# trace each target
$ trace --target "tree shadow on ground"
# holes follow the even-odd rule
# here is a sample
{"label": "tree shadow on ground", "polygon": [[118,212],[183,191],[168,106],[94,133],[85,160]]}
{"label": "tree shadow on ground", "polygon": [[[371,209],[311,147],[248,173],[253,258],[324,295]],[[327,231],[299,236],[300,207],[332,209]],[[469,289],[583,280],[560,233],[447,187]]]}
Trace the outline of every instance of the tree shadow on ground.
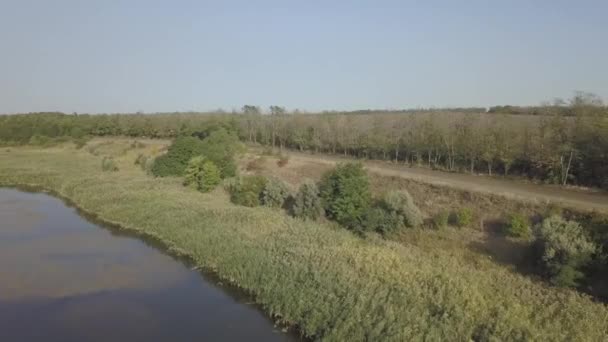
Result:
{"label": "tree shadow on ground", "polygon": [[472,241],[467,245],[472,251],[489,256],[495,262],[499,264],[504,265],[517,272],[529,276],[538,277],[535,268],[534,259],[531,242],[522,240],[509,238],[503,235],[503,230],[505,223],[501,220],[484,220],[483,225],[483,229],[485,233],[482,239]]}

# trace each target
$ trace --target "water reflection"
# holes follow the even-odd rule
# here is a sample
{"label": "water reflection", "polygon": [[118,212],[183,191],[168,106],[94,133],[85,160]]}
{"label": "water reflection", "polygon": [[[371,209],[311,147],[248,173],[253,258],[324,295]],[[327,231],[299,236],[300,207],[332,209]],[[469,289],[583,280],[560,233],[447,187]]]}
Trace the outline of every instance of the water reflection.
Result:
{"label": "water reflection", "polygon": [[74,209],[66,207],[61,201],[46,195],[26,193],[8,189],[0,189],[0,340],[95,341],[139,340],[143,341],[192,340],[276,341],[295,340],[295,336],[283,334],[256,308],[243,304],[179,262],[136,239],[117,235],[88,222],[78,215]]}

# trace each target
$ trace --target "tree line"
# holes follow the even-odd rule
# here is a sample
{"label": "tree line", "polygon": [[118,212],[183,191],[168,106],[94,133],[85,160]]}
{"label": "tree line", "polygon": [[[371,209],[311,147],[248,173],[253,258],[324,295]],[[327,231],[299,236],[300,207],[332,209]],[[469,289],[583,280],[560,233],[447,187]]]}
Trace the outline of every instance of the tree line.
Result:
{"label": "tree line", "polygon": [[547,183],[580,185],[608,188],[608,111],[599,98],[589,94],[579,93],[568,101],[557,101],[547,108],[554,108],[541,115],[504,114],[499,111],[493,113],[451,110],[428,110],[417,112],[376,112],[346,113],[334,112],[313,114],[287,110],[280,106],[272,106],[265,113],[258,106],[247,105],[236,113],[185,113],[84,115],[53,113],[0,116],[0,139],[5,144],[26,144],[44,137],[127,136],[133,137],[170,138],[187,135],[203,134],[212,126],[220,126],[229,131],[237,133],[241,140],[282,149],[287,148],[303,151],[338,154],[359,158],[376,159],[453,171],[522,176]]}

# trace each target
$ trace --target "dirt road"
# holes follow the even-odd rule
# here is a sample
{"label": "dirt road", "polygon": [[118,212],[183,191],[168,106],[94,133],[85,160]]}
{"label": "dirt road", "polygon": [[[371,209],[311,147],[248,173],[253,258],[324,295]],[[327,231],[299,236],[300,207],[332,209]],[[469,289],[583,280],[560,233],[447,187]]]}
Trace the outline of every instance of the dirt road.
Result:
{"label": "dirt road", "polygon": [[[452,173],[421,168],[409,167],[405,165],[376,161],[365,161],[364,164],[369,171],[386,176],[394,176],[412,179],[422,182],[452,187],[465,190],[497,194],[530,201],[553,202],[583,210],[593,210],[608,212],[608,192],[586,190],[548,185],[541,185],[479,175]],[[341,157],[324,155],[315,155],[290,151],[289,155],[292,160],[324,164],[335,164],[342,161],[353,160]]]}

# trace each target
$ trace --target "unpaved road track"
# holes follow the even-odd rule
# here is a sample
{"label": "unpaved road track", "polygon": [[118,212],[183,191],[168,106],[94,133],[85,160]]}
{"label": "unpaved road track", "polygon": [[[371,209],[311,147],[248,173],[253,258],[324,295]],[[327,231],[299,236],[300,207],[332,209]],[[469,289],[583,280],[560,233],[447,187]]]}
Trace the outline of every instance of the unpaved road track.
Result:
{"label": "unpaved road track", "polygon": [[[371,161],[362,162],[368,170],[381,175],[402,177],[427,183],[446,186],[471,191],[496,194],[528,201],[541,202],[555,202],[566,206],[584,210],[594,210],[608,213],[608,193],[600,191],[583,190],[549,185],[541,185],[478,175],[451,173],[420,168],[409,167],[402,164],[393,164],[385,162]],[[304,162],[327,164],[335,164],[339,162],[348,161],[353,159],[335,156],[309,154],[289,151],[290,158]]]}

